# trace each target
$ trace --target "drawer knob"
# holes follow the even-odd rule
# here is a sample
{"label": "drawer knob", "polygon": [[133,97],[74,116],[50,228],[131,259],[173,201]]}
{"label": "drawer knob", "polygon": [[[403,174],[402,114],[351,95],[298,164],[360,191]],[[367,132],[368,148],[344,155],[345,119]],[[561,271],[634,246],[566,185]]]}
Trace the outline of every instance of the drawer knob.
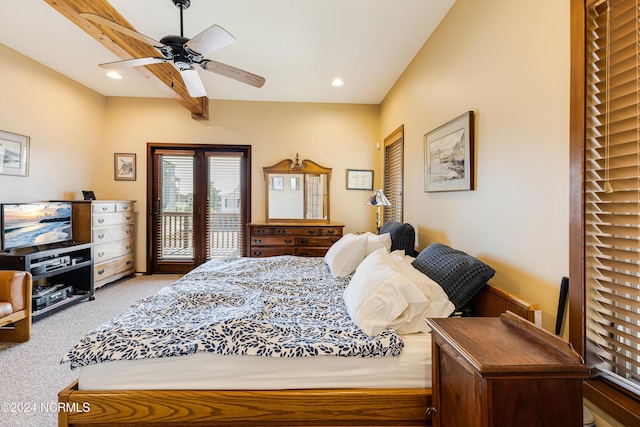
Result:
{"label": "drawer knob", "polygon": [[126,250],[128,250],[133,246],[130,245],[126,245]]}
{"label": "drawer knob", "polygon": [[131,218],[131,216],[127,216],[125,217],[126,221],[129,221]]}
{"label": "drawer knob", "polygon": [[254,239],[254,243],[258,244],[262,242],[262,240],[260,239]]}
{"label": "drawer knob", "polygon": [[330,229],[327,231],[329,235],[333,235],[335,232],[335,230],[334,229]]}
{"label": "drawer knob", "polygon": [[104,252],[99,252],[98,255],[98,257],[103,257],[104,256]]}
{"label": "drawer knob", "polygon": [[426,413],[427,415],[431,415],[437,413],[437,409],[436,408],[433,404],[427,408]]}
{"label": "drawer knob", "polygon": [[98,274],[101,275],[106,271],[104,269],[100,269],[99,271],[98,269]]}
{"label": "drawer knob", "polygon": [[126,232],[126,234],[130,234],[131,233],[131,229],[127,229]]}
{"label": "drawer knob", "polygon": [[102,210],[105,211],[109,210],[108,209],[108,207],[106,206],[102,206]]}
{"label": "drawer knob", "polygon": [[301,239],[301,243],[303,244],[307,244],[308,243],[308,239]]}
{"label": "drawer knob", "polygon": [[102,224],[104,221],[103,217],[102,219],[101,217],[99,220],[98,218],[98,223]]}
{"label": "drawer knob", "polygon": [[98,239],[103,239],[104,238],[104,234],[100,234],[96,237],[98,237]]}
{"label": "drawer knob", "polygon": [[263,229],[258,229],[257,232],[259,234],[264,234],[265,232],[265,230]]}
{"label": "drawer knob", "polygon": [[127,260],[126,263],[127,266],[131,264],[131,260]]}
{"label": "drawer knob", "polygon": [[314,235],[316,231],[314,230],[308,230],[308,233],[313,235],[313,233]]}
{"label": "drawer knob", "polygon": [[253,252],[254,256],[260,256],[262,255],[261,251],[255,251]]}
{"label": "drawer knob", "polygon": [[281,229],[278,229],[277,232],[279,234],[285,234],[285,230]]}
{"label": "drawer knob", "polygon": [[128,205],[124,205],[126,206],[123,206],[123,210],[126,210],[124,211],[128,210],[129,206]]}
{"label": "drawer knob", "polygon": [[287,244],[291,244],[292,242],[292,240],[290,239],[285,239],[285,243]]}

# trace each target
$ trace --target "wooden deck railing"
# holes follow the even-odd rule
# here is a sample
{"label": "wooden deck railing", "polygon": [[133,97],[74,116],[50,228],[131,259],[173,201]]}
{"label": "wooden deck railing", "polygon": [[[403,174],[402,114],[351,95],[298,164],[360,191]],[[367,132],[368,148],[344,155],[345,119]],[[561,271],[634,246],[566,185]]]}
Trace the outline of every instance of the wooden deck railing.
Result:
{"label": "wooden deck railing", "polygon": [[[162,219],[161,258],[192,258],[194,254],[194,240],[193,217],[189,212],[165,212],[161,214]],[[210,257],[231,256],[240,256],[242,244],[241,221],[240,214],[227,214],[211,213],[208,241]]]}

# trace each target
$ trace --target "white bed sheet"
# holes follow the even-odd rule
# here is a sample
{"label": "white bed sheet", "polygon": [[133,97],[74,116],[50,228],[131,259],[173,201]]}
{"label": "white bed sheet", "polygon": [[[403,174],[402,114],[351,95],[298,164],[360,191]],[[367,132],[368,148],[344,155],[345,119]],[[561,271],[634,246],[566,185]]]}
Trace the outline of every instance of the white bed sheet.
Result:
{"label": "white bed sheet", "polygon": [[259,390],[325,388],[431,388],[431,335],[427,333],[403,335],[404,348],[400,357],[298,357],[221,356],[205,352],[199,352],[188,356],[153,359],[111,361],[79,368],[79,390],[141,390],[152,389]]}

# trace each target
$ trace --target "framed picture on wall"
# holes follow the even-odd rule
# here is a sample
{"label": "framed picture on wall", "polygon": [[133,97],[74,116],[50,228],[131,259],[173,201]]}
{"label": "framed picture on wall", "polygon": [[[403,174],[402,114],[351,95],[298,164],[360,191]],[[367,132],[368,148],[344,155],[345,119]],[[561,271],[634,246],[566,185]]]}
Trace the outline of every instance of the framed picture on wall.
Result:
{"label": "framed picture on wall", "polygon": [[23,176],[28,176],[29,151],[30,139],[29,137],[8,132],[0,131],[0,174],[6,175]]}
{"label": "framed picture on wall", "polygon": [[351,190],[373,190],[373,170],[363,170],[347,169],[346,182],[346,189]]}
{"label": "framed picture on wall", "polygon": [[468,112],[426,134],[424,138],[425,165],[424,192],[430,192],[469,190],[474,190],[474,121],[473,110]]}
{"label": "framed picture on wall", "polygon": [[114,176],[115,180],[136,181],[136,153],[114,153]]}

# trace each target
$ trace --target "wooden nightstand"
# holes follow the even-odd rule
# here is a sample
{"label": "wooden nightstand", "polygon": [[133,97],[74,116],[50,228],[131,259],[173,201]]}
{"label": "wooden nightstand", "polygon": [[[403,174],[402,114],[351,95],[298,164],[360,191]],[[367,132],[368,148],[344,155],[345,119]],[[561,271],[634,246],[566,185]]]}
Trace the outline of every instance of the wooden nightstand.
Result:
{"label": "wooden nightstand", "polygon": [[426,319],[432,329],[433,363],[433,403],[432,408],[434,426],[449,427],[498,427],[582,426],[582,381],[589,373],[581,358],[567,342],[521,318],[511,313],[505,313],[499,318],[460,318]]}

